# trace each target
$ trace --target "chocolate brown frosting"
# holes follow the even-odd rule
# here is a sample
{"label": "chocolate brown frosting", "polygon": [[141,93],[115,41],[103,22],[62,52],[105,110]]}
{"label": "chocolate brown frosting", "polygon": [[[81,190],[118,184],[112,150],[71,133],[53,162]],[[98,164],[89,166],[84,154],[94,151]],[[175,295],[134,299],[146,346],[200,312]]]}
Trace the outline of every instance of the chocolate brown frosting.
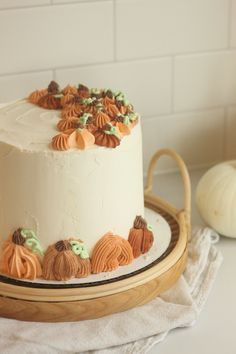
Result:
{"label": "chocolate brown frosting", "polygon": [[111,90],[107,90],[105,94],[105,96],[111,99],[113,99],[113,94]]}
{"label": "chocolate brown frosting", "polygon": [[71,246],[69,242],[65,240],[61,240],[61,241],[56,242],[55,247],[55,249],[59,252],[65,251],[67,250],[71,250]]}
{"label": "chocolate brown frosting", "polygon": [[135,220],[134,221],[133,227],[136,229],[146,229],[147,227],[147,223],[145,219],[141,216],[136,216]]}
{"label": "chocolate brown frosting", "polygon": [[13,233],[12,238],[12,242],[18,245],[23,245],[25,241],[25,239],[21,234],[21,230],[23,229],[19,228]]}
{"label": "chocolate brown frosting", "polygon": [[61,91],[60,90],[58,83],[54,82],[56,81],[51,81],[49,85],[48,86],[48,92],[52,94],[57,94]]}
{"label": "chocolate brown frosting", "polygon": [[97,130],[99,131],[95,131],[93,134],[95,138],[95,144],[100,146],[104,146],[110,148],[114,148],[120,145],[120,141],[115,135],[111,135],[107,134],[103,131],[101,130]]}

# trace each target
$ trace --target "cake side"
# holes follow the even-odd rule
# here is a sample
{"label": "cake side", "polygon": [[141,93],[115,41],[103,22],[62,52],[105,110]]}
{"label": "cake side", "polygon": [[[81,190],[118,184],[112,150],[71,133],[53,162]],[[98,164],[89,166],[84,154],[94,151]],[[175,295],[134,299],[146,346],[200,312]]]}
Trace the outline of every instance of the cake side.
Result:
{"label": "cake side", "polygon": [[109,230],[128,239],[129,230],[136,215],[143,215],[144,210],[143,195],[141,132],[140,125],[134,128],[133,134],[116,149],[96,148],[83,151],[67,151],[63,152],[51,151],[28,151],[0,143],[0,196],[1,204],[0,227],[2,240],[4,239],[18,227],[22,226],[34,230],[37,234],[44,249],[56,241],[70,237],[78,237],[84,241],[90,252],[98,239]]}
{"label": "cake side", "polygon": [[[118,266],[130,263],[134,258],[149,250],[153,242],[153,237],[151,229],[143,218],[144,213],[142,162],[142,142],[140,121],[132,106],[121,93],[114,93],[110,90],[87,89],[83,84],[76,89],[70,85],[58,93],[58,84],[52,82],[47,90],[35,91],[28,100],[20,100],[0,110],[0,199],[2,211],[0,215],[0,245],[3,249],[0,264],[2,272],[13,276],[33,279],[42,275],[46,279],[56,279],[60,280],[87,276],[90,272],[97,273],[114,269]],[[26,267],[29,258],[34,270]],[[42,272],[39,271],[39,264],[42,264]],[[30,251],[35,256],[32,260]]]}

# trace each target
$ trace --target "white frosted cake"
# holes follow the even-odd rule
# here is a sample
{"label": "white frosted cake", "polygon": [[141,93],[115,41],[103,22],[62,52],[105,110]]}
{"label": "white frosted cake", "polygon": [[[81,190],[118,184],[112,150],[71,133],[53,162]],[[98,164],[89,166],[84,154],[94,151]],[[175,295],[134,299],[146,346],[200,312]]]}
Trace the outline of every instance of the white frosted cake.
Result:
{"label": "white frosted cake", "polygon": [[42,277],[47,280],[64,280],[76,277],[84,277],[92,273],[111,271],[119,266],[130,263],[135,258],[149,250],[153,242],[153,237],[151,229],[143,218],[144,213],[142,162],[142,146],[141,129],[138,115],[122,93],[101,89],[89,89],[85,86],[68,86],[62,90],[55,82],[51,82],[47,89],[35,91],[28,98],[14,102],[0,110],[0,201],[1,205],[0,222],[1,273],[12,277],[30,279]]}

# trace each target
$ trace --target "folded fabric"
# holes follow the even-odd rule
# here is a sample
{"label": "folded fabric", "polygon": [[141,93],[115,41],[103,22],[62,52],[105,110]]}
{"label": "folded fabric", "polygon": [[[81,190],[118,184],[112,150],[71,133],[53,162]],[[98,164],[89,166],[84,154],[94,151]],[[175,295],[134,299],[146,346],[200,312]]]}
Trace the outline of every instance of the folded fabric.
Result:
{"label": "folded fabric", "polygon": [[222,261],[222,255],[213,244],[217,242],[219,236],[212,230],[208,228],[194,230],[189,247],[189,253],[187,267],[184,273],[173,287],[147,304],[127,311],[95,320],[91,320],[73,323],[57,323],[53,324],[21,322],[14,320],[0,318],[0,347],[2,353],[9,354],[21,352],[25,354],[43,353],[52,354],[76,353],[111,354],[125,354],[146,353],[155,344],[163,340],[171,329],[192,326],[195,322],[207,299]]}

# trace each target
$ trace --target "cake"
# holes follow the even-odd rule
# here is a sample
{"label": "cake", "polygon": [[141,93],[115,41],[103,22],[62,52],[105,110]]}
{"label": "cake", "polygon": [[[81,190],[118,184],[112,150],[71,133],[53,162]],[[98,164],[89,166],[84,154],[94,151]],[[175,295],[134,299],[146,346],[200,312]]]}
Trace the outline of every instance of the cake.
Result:
{"label": "cake", "polygon": [[25,99],[19,100],[0,109],[0,197],[1,203],[0,226],[0,273],[14,278],[25,279],[68,280],[72,278],[88,277],[90,273],[110,272],[118,267],[131,263],[133,259],[149,251],[153,243],[153,234],[150,226],[144,218],[142,157],[142,143],[140,117],[122,92],[115,92],[109,89],[91,89],[81,84],[76,87],[68,85],[62,90],[54,80],[47,88],[34,91]]}

